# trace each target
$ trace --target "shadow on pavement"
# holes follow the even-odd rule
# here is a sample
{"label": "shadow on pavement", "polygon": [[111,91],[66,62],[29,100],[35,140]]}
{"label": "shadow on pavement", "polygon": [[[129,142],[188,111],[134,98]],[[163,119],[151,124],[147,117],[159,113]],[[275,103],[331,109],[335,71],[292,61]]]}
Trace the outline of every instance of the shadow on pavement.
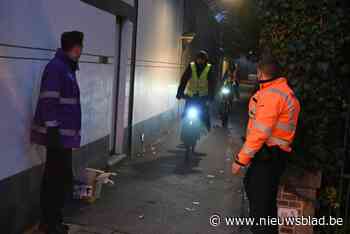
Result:
{"label": "shadow on pavement", "polygon": [[[199,165],[200,161],[207,155],[204,153],[196,153],[190,157],[190,161],[185,161],[185,150],[176,149],[172,149],[164,152],[159,154],[161,155],[156,159],[151,160],[142,162],[136,162],[131,165],[132,169],[137,172],[140,177],[145,180],[153,180],[158,178],[167,176],[171,174],[186,175],[190,174],[201,173],[200,169],[196,169]],[[180,144],[177,148],[182,148]]]}

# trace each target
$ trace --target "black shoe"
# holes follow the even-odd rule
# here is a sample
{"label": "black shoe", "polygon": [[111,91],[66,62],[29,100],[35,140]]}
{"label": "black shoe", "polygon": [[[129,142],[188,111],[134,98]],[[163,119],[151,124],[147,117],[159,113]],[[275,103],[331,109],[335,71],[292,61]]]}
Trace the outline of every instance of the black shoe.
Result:
{"label": "black shoe", "polygon": [[70,228],[70,226],[66,224],[62,224],[63,228],[67,230],[68,232]]}

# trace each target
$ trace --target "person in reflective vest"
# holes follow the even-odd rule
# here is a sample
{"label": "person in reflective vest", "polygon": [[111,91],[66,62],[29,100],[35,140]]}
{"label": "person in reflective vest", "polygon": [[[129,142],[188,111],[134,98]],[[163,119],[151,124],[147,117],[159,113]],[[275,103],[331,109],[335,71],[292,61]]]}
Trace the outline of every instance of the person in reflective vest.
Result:
{"label": "person in reflective vest", "polygon": [[[232,172],[237,175],[242,167],[249,166],[244,179],[244,183],[250,206],[250,217],[258,218],[277,217],[277,207],[276,203],[279,180],[286,166],[286,160],[292,150],[292,143],[295,135],[300,109],[300,105],[292,90],[289,86],[286,78],[280,76],[280,65],[270,56],[262,59],[258,66],[258,73],[259,89],[251,98],[249,104],[249,118],[246,135],[245,142],[242,148],[236,157],[232,167]],[[277,234],[278,230],[277,226],[254,226],[252,230],[254,234],[261,233],[268,234],[272,233]]]}
{"label": "person in reflective vest", "polygon": [[[187,98],[191,98],[196,97],[201,99],[205,103],[211,102],[214,98],[215,86],[215,80],[213,76],[213,70],[212,66],[209,62],[209,58],[207,52],[201,50],[196,56],[195,61],[191,62],[185,71],[181,79],[177,94],[177,99]],[[203,120],[206,124],[209,131],[210,128],[210,123],[209,108],[207,104],[206,105],[205,116],[203,116],[204,120]]]}
{"label": "person in reflective vest", "polygon": [[239,82],[237,78],[237,72],[236,65],[234,64],[233,63],[227,72],[226,77],[226,78],[224,81],[223,86],[229,88],[229,89],[231,92],[230,94],[232,98],[234,98],[235,101],[238,101],[240,98],[239,86]]}
{"label": "person in reflective vest", "polygon": [[37,144],[46,146],[47,157],[41,190],[41,201],[42,215],[40,228],[46,233],[54,234],[68,233],[67,228],[63,223],[62,210],[66,193],[71,190],[73,178],[72,169],[72,148],[80,148],[81,134],[80,136],[81,124],[81,114],[80,93],[78,83],[76,77],[76,72],[79,68],[78,61],[81,55],[83,44],[83,33],[76,31],[63,33],[61,39],[61,48],[57,50],[55,56],[47,65],[44,70],[42,77],[39,97],[32,126],[31,137],[32,142]]}
{"label": "person in reflective vest", "polygon": [[197,66],[200,67],[195,62],[191,62],[190,64],[191,70],[191,79],[188,81],[187,86],[185,93],[187,96],[192,97],[197,95],[201,97],[205,97],[208,96],[208,77],[209,73],[211,70],[212,65],[208,63],[204,65],[204,63],[200,73],[197,70]]}

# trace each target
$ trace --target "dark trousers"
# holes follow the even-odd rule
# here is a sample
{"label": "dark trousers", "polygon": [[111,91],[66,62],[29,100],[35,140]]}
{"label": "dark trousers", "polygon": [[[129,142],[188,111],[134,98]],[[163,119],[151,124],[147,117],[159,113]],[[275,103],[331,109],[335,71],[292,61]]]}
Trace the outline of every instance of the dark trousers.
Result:
{"label": "dark trousers", "polygon": [[41,191],[41,200],[42,218],[41,222],[53,228],[57,225],[63,222],[63,215],[62,213],[66,196],[70,192],[72,191],[73,178],[72,165],[72,149],[54,148],[47,148],[47,157],[43,177]]}
{"label": "dark trousers", "polygon": [[[248,169],[244,180],[245,188],[249,202],[250,211],[249,216],[255,218],[256,223],[261,218],[265,218],[272,217],[277,218],[277,196],[280,179],[285,169],[287,153],[277,149],[268,150],[265,146],[255,157],[252,163]],[[278,226],[260,226],[254,225],[251,229],[254,234],[278,234]]]}
{"label": "dark trousers", "polygon": [[239,86],[237,85],[233,85],[232,90],[233,88],[233,92],[234,94],[236,99],[240,99],[240,95]]}

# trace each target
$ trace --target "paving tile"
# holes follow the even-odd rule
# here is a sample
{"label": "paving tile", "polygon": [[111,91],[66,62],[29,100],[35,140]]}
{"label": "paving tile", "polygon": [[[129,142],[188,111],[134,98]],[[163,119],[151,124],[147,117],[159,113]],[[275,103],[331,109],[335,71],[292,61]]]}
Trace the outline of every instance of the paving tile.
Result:
{"label": "paving tile", "polygon": [[115,232],[112,232],[114,231],[109,229],[103,228],[89,226],[81,225],[70,224],[70,229],[69,234],[115,234]]}

